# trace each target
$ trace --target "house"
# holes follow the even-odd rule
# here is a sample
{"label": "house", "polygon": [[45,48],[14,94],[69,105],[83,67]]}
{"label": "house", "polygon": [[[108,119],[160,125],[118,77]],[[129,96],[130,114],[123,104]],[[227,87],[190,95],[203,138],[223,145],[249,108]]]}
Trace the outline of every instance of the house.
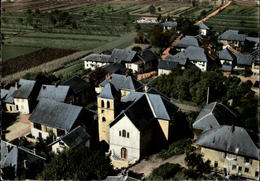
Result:
{"label": "house", "polygon": [[251,70],[252,70],[254,76],[259,76],[260,66],[260,49],[259,49],[255,51],[251,54],[253,57],[253,61]]}
{"label": "house", "polygon": [[224,125],[209,130],[203,133],[201,137],[194,143],[199,146],[199,148],[204,160],[210,160],[211,166],[215,168],[216,171],[224,173],[227,177],[232,175],[241,177],[247,179],[259,180],[259,148],[255,144],[248,133],[244,128],[236,126],[230,126]]}
{"label": "house", "polygon": [[249,54],[243,54],[237,53],[235,54],[236,58],[236,64],[234,68],[234,70],[246,70],[244,69],[249,68],[251,69],[253,62],[253,56]]}
{"label": "house", "polygon": [[178,108],[163,97],[157,94],[153,94],[136,92],[132,92],[122,99],[121,98],[122,105],[127,105],[125,109],[109,124],[110,128],[109,133],[109,147],[113,166],[118,168],[127,167],[128,165],[136,163],[139,159],[150,153],[151,153],[152,148],[159,148],[166,144],[172,139],[172,132],[174,116],[178,109]]}
{"label": "house", "polygon": [[209,30],[209,27],[202,22],[201,22],[198,24],[196,25],[200,27],[199,28],[200,35],[205,36],[207,35],[207,31]]}
{"label": "house", "polygon": [[159,76],[164,74],[167,75],[171,73],[172,71],[172,70],[176,69],[176,67],[180,64],[177,62],[166,60],[161,60],[160,62],[159,60],[158,70],[158,74]]}
{"label": "house", "polygon": [[35,104],[35,97],[38,93],[38,89],[36,83],[36,81],[32,80],[20,79],[17,86],[15,86],[19,88],[12,94],[12,96],[14,99],[14,101],[16,108],[19,112],[23,114],[30,114]]}
{"label": "house", "polygon": [[218,37],[219,42],[223,44],[223,49],[226,48],[227,45],[232,45],[237,48],[240,48],[242,44],[243,45],[245,41],[247,36],[244,34],[239,34],[239,31],[237,30],[227,30],[220,35]]}
{"label": "house", "polygon": [[107,73],[106,78],[107,78],[113,74],[125,74],[127,70],[123,64],[119,63],[114,63],[109,65],[108,65],[102,68],[104,68],[104,69]]}
{"label": "house", "polygon": [[17,113],[18,110],[17,110],[14,102],[13,93],[18,89],[14,87],[10,87],[9,89],[1,89],[1,100],[3,107],[4,111],[6,111],[10,113]]}
{"label": "house", "polygon": [[32,123],[31,128],[31,133],[32,135],[36,140],[40,138],[45,139],[49,136],[50,136],[51,131],[55,137],[60,137],[66,134],[74,128],[78,126],[79,125],[86,125],[86,121],[82,121],[86,119],[87,118],[83,116],[83,109],[82,107],[63,103],[52,100],[46,99],[41,99],[32,113],[33,114],[29,117],[29,121]]}
{"label": "house", "polygon": [[158,56],[152,51],[148,49],[146,49],[142,51],[136,56],[140,59],[138,60],[141,60],[143,64],[139,67],[139,72],[141,72],[142,73],[151,71],[157,68],[158,64]]}
{"label": "house", "polygon": [[177,50],[182,51],[186,49],[186,48],[190,46],[199,47],[199,43],[196,37],[187,35],[183,37],[175,46]]}
{"label": "house", "polygon": [[57,153],[61,152],[65,149],[71,148],[69,149],[71,149],[81,145],[85,145],[86,147],[90,147],[90,139],[91,137],[80,125],[69,132],[65,135],[59,138],[48,146],[51,146],[52,148],[52,152]]}
{"label": "house", "polygon": [[246,41],[249,42],[253,42],[254,44],[253,50],[254,49],[255,50],[259,49],[260,42],[259,37],[246,37]]}
{"label": "house", "polygon": [[72,100],[72,104],[83,106],[84,105],[88,102],[92,100],[95,95],[94,93],[94,89],[89,83],[77,76],[74,76],[74,77],[62,83],[62,85],[69,86],[69,87],[71,91]]}
{"label": "house", "polygon": [[97,54],[93,53],[91,54],[86,56],[81,59],[83,62],[84,60],[84,68],[87,69],[95,70],[96,68],[101,67],[107,65],[111,64],[109,63],[114,63],[114,61],[110,60],[111,56],[112,55],[101,54]]}
{"label": "house", "polygon": [[207,71],[208,67],[208,65],[209,61],[204,49],[199,47],[191,46],[190,46],[185,49],[185,54],[189,62],[193,64],[197,67],[202,71]]}
{"label": "house", "polygon": [[224,50],[218,51],[218,58],[220,61],[222,65],[229,65],[234,66],[236,63],[236,56],[233,54],[234,53],[227,48],[222,49]]}
{"label": "house", "polygon": [[137,179],[127,176],[107,176],[107,178],[103,181],[139,181],[141,180]]}
{"label": "house", "polygon": [[[40,156],[35,154],[35,152],[28,149],[24,147],[14,145],[5,141],[1,140],[1,160],[0,162],[2,178],[5,173],[5,170],[9,167],[13,168],[14,178],[17,179],[29,179],[24,177],[26,176],[21,174],[30,168],[32,169],[36,167],[42,166],[46,159]],[[7,170],[9,178],[13,176],[9,175],[9,174],[13,172],[8,171]]]}
{"label": "house", "polygon": [[177,26],[177,22],[171,21],[166,21],[162,23],[161,23],[164,28],[165,32],[166,30],[170,30],[175,29],[176,31]]}
{"label": "house", "polygon": [[214,102],[209,104],[203,107],[198,116],[192,126],[195,131],[195,135],[197,136],[202,132],[204,132],[210,129],[217,128],[221,126],[222,125],[239,125],[238,118],[229,108],[221,103]]}
{"label": "house", "polygon": [[99,93],[103,90],[104,86],[109,82],[116,88],[114,89],[120,90],[121,94],[121,98],[122,97],[128,94],[129,92],[134,91],[141,91],[143,87],[143,84],[135,79],[131,76],[127,75],[113,74],[111,76],[99,84],[99,87],[96,88],[96,92]]}
{"label": "house", "polygon": [[37,101],[44,99],[54,100],[58,102],[70,102],[69,97],[70,92],[70,88],[69,86],[59,85],[44,85],[46,84],[42,85],[38,96],[37,99]]}

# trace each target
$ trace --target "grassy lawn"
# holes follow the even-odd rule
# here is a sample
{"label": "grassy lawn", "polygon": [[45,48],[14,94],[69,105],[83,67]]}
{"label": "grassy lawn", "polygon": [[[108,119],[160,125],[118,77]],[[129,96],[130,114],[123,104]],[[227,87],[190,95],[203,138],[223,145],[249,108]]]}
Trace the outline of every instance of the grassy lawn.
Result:
{"label": "grassy lawn", "polygon": [[233,5],[228,7],[221,12],[215,16],[209,19],[206,23],[207,24],[213,27],[213,30],[218,31],[222,31],[226,29],[234,29],[241,30],[247,32],[257,32],[259,29],[259,10],[257,7],[251,6],[245,6]]}
{"label": "grassy lawn", "polygon": [[9,59],[17,57],[23,55],[34,52],[35,51],[39,50],[42,48],[33,47],[17,46],[3,46],[2,53],[3,61],[9,60]]}

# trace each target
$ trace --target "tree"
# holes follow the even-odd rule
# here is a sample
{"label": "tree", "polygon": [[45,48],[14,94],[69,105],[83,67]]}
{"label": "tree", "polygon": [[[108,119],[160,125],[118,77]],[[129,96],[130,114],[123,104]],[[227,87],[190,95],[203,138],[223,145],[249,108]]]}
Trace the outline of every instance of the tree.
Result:
{"label": "tree", "polygon": [[178,164],[166,163],[153,170],[151,175],[150,175],[148,179],[151,180],[164,180],[173,178],[177,172],[181,170],[181,166]]}
{"label": "tree", "polygon": [[40,84],[51,84],[55,83],[59,81],[59,77],[58,79],[54,74],[50,73],[42,72],[28,72],[30,73],[26,73],[23,77],[24,79],[35,80]]}
{"label": "tree", "polygon": [[199,31],[199,27],[194,25],[194,22],[186,18],[180,17],[176,19],[179,28],[178,28],[182,34],[187,35],[193,35],[193,36],[197,35]]}
{"label": "tree", "polygon": [[148,9],[148,10],[150,13],[151,14],[155,14],[156,10],[155,6],[154,5],[150,5]]}
{"label": "tree", "polygon": [[141,30],[141,26],[138,22],[135,26],[135,28],[137,32]]}
{"label": "tree", "polygon": [[15,178],[15,167],[10,165],[11,166],[7,166],[3,168],[1,168],[2,171],[0,179],[2,177],[3,180],[14,180]]}
{"label": "tree", "polygon": [[142,51],[142,48],[139,46],[134,46],[132,49],[133,51],[140,52]]}
{"label": "tree", "polygon": [[192,169],[194,169],[200,173],[201,174],[206,173],[210,173],[211,169],[210,165],[210,161],[208,160],[205,162],[203,161],[202,156],[201,154],[196,154],[195,152],[189,153],[190,152],[186,153],[185,162],[186,162],[188,167]]}
{"label": "tree", "polygon": [[51,180],[71,179],[72,180],[100,180],[105,178],[109,175],[115,175],[115,171],[110,163],[110,159],[104,155],[104,154],[97,150],[91,151],[85,146],[79,146],[81,147],[66,150],[57,155],[55,155],[53,159],[47,164],[45,166],[42,172],[38,175],[38,179]]}

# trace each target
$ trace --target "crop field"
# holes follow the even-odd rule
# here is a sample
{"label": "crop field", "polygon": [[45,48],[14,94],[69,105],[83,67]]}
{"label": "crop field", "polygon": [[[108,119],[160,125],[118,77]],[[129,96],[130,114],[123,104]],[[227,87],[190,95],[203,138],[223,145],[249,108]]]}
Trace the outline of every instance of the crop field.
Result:
{"label": "crop field", "polygon": [[207,21],[206,20],[206,24],[213,27],[213,30],[222,32],[226,29],[235,29],[247,32],[258,32],[260,27],[259,26],[259,8],[254,6],[245,6],[233,5],[228,7],[221,12],[215,16],[214,16]]}
{"label": "crop field", "polygon": [[195,19],[200,19],[207,15],[211,13],[218,8],[215,6],[210,6],[208,7],[200,7],[192,8],[185,12],[180,15],[184,16],[188,18]]}

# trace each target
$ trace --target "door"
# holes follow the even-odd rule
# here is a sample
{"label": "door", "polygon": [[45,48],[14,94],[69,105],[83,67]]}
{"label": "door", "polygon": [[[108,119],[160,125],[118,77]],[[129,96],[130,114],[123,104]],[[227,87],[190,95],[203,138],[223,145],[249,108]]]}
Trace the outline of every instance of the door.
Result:
{"label": "door", "polygon": [[125,148],[121,148],[121,157],[122,159],[126,159],[127,157],[127,149]]}

